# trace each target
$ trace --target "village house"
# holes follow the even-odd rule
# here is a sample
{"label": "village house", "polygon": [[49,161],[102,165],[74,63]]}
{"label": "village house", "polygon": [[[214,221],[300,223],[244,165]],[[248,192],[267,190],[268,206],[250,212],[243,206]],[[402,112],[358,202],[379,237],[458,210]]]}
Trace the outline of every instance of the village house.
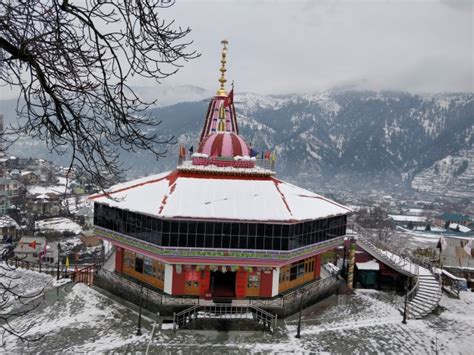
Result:
{"label": "village house", "polygon": [[0,192],[5,192],[9,194],[10,195],[17,195],[23,187],[23,184],[17,180],[4,178],[5,177],[0,177]]}
{"label": "village house", "polygon": [[8,210],[10,207],[10,197],[8,193],[0,191],[0,215],[4,215]]}
{"label": "village house", "polygon": [[0,217],[0,239],[4,243],[9,243],[13,242],[17,240],[18,231],[20,230],[20,227],[16,221],[11,217],[7,215],[3,215],[1,216]]}
{"label": "village house", "polygon": [[34,263],[41,263],[53,265],[57,263],[58,257],[58,251],[56,243],[48,243],[45,237],[22,237],[14,250],[15,257],[23,261]]}
{"label": "village house", "polygon": [[467,226],[473,222],[472,218],[470,216],[456,213],[450,213],[446,212],[434,218],[434,224],[441,227],[447,226],[450,224],[454,224],[452,223],[459,224],[465,226]]}

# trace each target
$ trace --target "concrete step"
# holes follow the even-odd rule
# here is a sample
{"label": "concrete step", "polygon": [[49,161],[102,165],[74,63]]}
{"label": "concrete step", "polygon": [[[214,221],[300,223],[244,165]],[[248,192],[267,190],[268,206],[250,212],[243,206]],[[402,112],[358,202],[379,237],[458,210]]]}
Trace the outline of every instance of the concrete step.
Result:
{"label": "concrete step", "polygon": [[436,295],[427,295],[417,294],[413,300],[419,300],[428,303],[435,303],[437,302],[437,298]]}
{"label": "concrete step", "polygon": [[[408,319],[418,319],[422,318],[425,314],[419,311],[415,310],[409,308],[408,311]],[[399,307],[399,311],[403,316],[404,310],[404,309],[402,306],[400,309]]]}
{"label": "concrete step", "polygon": [[435,293],[439,291],[439,286],[431,285],[425,285],[423,284],[418,286],[418,292],[424,291],[425,292],[431,293]]}
{"label": "concrete step", "polygon": [[435,280],[430,280],[424,279],[426,280],[419,280],[419,284],[428,285],[439,285],[439,283]]}
{"label": "concrete step", "polygon": [[409,303],[409,307],[413,307],[415,309],[419,309],[422,311],[428,311],[432,309],[436,306],[436,303],[432,302],[434,303],[424,302],[423,300],[419,300],[415,299],[410,302]]}

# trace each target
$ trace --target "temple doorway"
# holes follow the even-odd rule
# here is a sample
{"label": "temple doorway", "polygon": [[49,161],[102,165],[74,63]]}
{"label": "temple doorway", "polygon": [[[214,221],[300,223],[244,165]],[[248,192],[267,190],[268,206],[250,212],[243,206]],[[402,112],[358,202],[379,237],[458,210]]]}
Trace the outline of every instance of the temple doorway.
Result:
{"label": "temple doorway", "polygon": [[212,271],[211,274],[211,293],[213,299],[231,299],[235,297],[236,272],[232,272]]}

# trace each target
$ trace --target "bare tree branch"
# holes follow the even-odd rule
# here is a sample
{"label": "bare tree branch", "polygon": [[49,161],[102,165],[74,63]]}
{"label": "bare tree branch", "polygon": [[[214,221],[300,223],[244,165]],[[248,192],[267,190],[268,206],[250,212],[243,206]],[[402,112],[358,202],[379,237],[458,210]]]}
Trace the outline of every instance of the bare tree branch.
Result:
{"label": "bare tree branch", "polygon": [[150,151],[158,159],[166,154],[166,144],[172,142],[173,137],[161,139],[153,130],[161,122],[147,114],[147,110],[156,102],[143,102],[129,84],[131,79],[139,77],[160,81],[175,73],[186,62],[200,55],[188,49],[192,42],[186,40],[191,29],[178,27],[172,21],[166,22],[158,17],[161,0],[76,0],[4,0],[0,6],[0,83],[20,88],[23,105],[16,105],[19,116],[25,120],[9,129],[6,135],[24,134],[45,141],[51,152],[72,155],[70,168],[79,167],[103,190],[107,185],[107,178],[121,176],[124,170],[119,161],[120,150],[135,152],[142,150]]}

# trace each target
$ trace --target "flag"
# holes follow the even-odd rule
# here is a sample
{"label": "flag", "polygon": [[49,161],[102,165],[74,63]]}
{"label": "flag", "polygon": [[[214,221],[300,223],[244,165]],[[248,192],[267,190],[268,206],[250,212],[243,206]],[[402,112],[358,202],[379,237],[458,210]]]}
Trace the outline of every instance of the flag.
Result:
{"label": "flag", "polygon": [[180,145],[179,148],[179,156],[181,157],[185,157],[186,155],[186,151],[184,146],[182,145]]}
{"label": "flag", "polygon": [[70,257],[66,256],[65,266],[66,268],[66,272],[68,270],[69,266],[69,258]]}
{"label": "flag", "polygon": [[445,235],[441,235],[440,239],[439,240],[436,248],[439,248],[441,252],[442,251],[447,249],[448,244],[444,236]]}
{"label": "flag", "polygon": [[468,243],[464,246],[464,251],[470,256],[471,256],[472,250],[472,239],[470,239]]}
{"label": "flag", "polygon": [[269,151],[265,151],[265,159],[268,160],[269,160],[271,156],[271,152]]}
{"label": "flag", "polygon": [[47,246],[46,239],[45,242],[44,246],[43,251],[39,252],[38,254],[38,258],[41,263],[41,257],[45,256],[46,254],[47,249],[46,244]]}
{"label": "flag", "polygon": [[34,240],[34,241],[29,243],[28,246],[34,249],[36,249],[36,240]]}
{"label": "flag", "polygon": [[192,155],[193,153],[193,147],[192,145],[189,149],[189,151]]}
{"label": "flag", "polygon": [[256,157],[259,153],[252,148],[251,148],[249,153],[250,155],[250,157]]}
{"label": "flag", "polygon": [[275,162],[276,158],[276,156],[274,152],[271,154],[271,158],[270,158],[272,162]]}
{"label": "flag", "polygon": [[224,102],[224,106],[227,107],[233,104],[233,95],[234,97],[233,88],[228,95]]}

